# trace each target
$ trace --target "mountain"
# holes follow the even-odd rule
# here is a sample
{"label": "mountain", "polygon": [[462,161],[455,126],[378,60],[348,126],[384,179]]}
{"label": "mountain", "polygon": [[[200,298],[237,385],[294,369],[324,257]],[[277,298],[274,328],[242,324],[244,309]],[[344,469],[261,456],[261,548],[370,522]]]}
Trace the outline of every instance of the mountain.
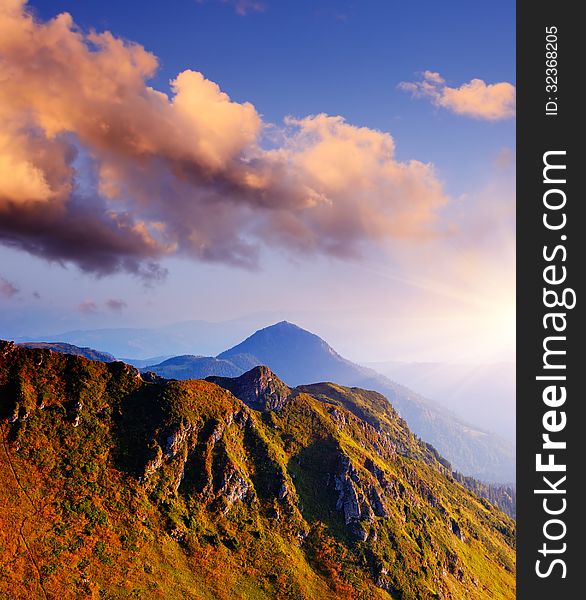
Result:
{"label": "mountain", "polygon": [[175,379],[202,379],[211,375],[216,375],[230,377],[236,377],[244,371],[229,361],[211,357],[188,355],[182,355],[169,358],[156,365],[148,365],[142,368],[145,371],[151,371],[166,378]]}
{"label": "mountain", "polygon": [[403,600],[512,599],[515,595],[515,529],[513,520],[460,485],[428,446],[411,433],[405,423],[379,393],[325,383],[292,389],[266,368],[256,369],[232,381],[171,381],[141,376],[139,370],[120,362],[106,363],[0,342],[0,548],[0,596],[17,599],[65,597],[199,599]]}
{"label": "mountain", "polygon": [[207,356],[205,365],[201,356],[196,358],[181,357],[181,369],[170,369],[164,364],[148,366],[148,369],[164,377],[191,378],[217,374],[218,369],[232,370],[227,376],[238,375],[258,365],[266,365],[290,386],[313,382],[334,381],[343,385],[375,390],[387,397],[393,406],[407,422],[414,433],[437,448],[440,453],[449,460],[457,471],[487,482],[512,482],[515,478],[515,455],[512,443],[460,419],[453,413],[439,404],[430,400],[374,371],[343,358],[321,338],[293,324],[284,321],[258,331],[239,344],[221,353],[215,358]]}
{"label": "mountain", "polygon": [[267,365],[289,384],[294,385],[328,380],[342,382],[340,378],[347,379],[350,371],[363,375],[363,368],[343,358],[318,336],[286,321],[276,324],[258,331],[239,344],[219,354],[218,359],[230,360],[234,364],[245,369],[256,365],[252,363]]}
{"label": "mountain", "polygon": [[139,358],[120,357],[119,360],[126,363],[136,367],[140,369],[147,367],[151,365],[159,364],[172,357],[168,355],[137,359]]}
{"label": "mountain", "polygon": [[27,348],[47,349],[56,352],[80,356],[92,360],[104,362],[111,362],[117,360],[114,356],[106,352],[99,351],[88,347],[80,347],[70,344],[59,342],[23,342],[18,344],[19,346]]}
{"label": "mountain", "polygon": [[257,366],[240,376],[232,378],[211,376],[205,379],[229,391],[252,408],[262,411],[282,409],[293,391],[287,386],[265,366]]}

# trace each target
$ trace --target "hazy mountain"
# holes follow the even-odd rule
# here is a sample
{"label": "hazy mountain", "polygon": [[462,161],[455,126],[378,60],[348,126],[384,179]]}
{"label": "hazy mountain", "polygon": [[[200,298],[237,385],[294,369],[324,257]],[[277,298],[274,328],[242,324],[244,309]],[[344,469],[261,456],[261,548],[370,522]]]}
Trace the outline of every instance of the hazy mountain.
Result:
{"label": "hazy mountain", "polygon": [[514,363],[472,364],[428,363],[407,363],[393,362],[368,363],[367,366],[390,378],[416,390],[423,395],[436,401],[457,414],[462,418],[472,422],[483,423],[484,427],[514,442],[515,438],[516,406],[516,372]]}
{"label": "hazy mountain", "polygon": [[3,447],[0,458],[0,596],[15,598],[60,598],[74,590],[78,596],[184,599],[241,598],[299,600],[354,598],[381,600],[511,599],[515,593],[515,527],[510,518],[457,483],[434,450],[415,437],[382,395],[374,392],[327,383],[291,388],[265,367],[252,370],[235,380],[199,381],[148,380],[133,367],[119,362],[105,363],[1,342],[0,351],[0,432]]}
{"label": "hazy mountain", "polygon": [[236,370],[227,376],[238,375],[258,365],[266,365],[289,385],[294,386],[304,383],[332,381],[348,386],[354,386],[378,391],[387,397],[416,434],[431,444],[450,461],[455,469],[467,475],[491,482],[513,482],[515,478],[515,457],[513,445],[500,437],[463,421],[444,407],[370,369],[361,366],[342,357],[320,337],[290,323],[284,321],[258,331],[241,343],[218,355],[216,360],[208,356],[204,365],[213,370],[206,374],[202,357],[181,357],[181,369],[169,368],[164,364],[151,366],[147,368],[164,377],[190,378],[217,374],[218,369],[228,369],[226,363],[230,363]]}
{"label": "hazy mountain", "polygon": [[246,370],[256,364],[267,365],[291,386],[303,383],[319,382],[328,380],[343,383],[342,379],[347,379],[350,373],[358,373],[362,376],[367,370],[343,358],[337,353],[320,337],[286,321],[281,322],[258,331],[239,344],[219,354],[218,359],[228,360]]}
{"label": "hazy mountain", "polygon": [[156,365],[148,365],[142,368],[145,371],[151,371],[166,378],[179,379],[202,379],[212,375],[216,375],[228,377],[235,377],[241,374],[242,370],[229,361],[211,357],[188,355],[182,355],[167,359]]}
{"label": "hazy mountain", "polygon": [[88,347],[80,347],[70,344],[59,342],[22,342],[17,345],[28,348],[32,348],[45,349],[57,352],[79,356],[93,360],[104,362],[111,362],[117,360],[114,356],[106,352],[99,351]]}
{"label": "hazy mountain", "polygon": [[126,363],[141,369],[149,366],[150,365],[159,364],[172,357],[173,356],[167,355],[160,356],[138,359],[140,358],[134,358],[120,357],[119,360]]}

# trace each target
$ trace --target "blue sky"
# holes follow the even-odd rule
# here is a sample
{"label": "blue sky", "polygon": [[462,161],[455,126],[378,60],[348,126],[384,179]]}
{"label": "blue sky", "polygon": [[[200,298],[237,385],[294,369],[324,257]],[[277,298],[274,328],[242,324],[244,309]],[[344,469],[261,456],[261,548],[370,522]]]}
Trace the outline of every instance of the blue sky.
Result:
{"label": "blue sky", "polygon": [[[70,261],[61,265],[27,253],[25,249],[0,247],[0,272],[6,293],[0,294],[0,334],[6,337],[87,327],[158,324],[191,319],[225,320],[251,313],[266,313],[268,321],[279,316],[314,329],[347,355],[358,360],[439,360],[449,353],[456,360],[469,355],[472,347],[480,360],[511,358],[513,349],[512,312],[514,308],[514,118],[488,119],[471,116],[399,89],[399,83],[419,81],[425,71],[441,74],[446,86],[455,89],[477,78],[488,84],[515,83],[515,3],[340,1],[255,2],[210,0],[177,0],[172,2],[38,1],[29,3],[40,22],[67,11],[81,30],[111,31],[115,36],[140,44],[159,58],[158,72],[147,84],[170,95],[170,81],[187,68],[218,84],[237,103],[251,102],[264,123],[281,127],[285,116],[301,119],[315,114],[341,115],[349,124],[389,133],[395,142],[394,160],[431,163],[449,201],[438,211],[442,232],[456,228],[458,233],[442,234],[433,240],[395,239],[370,245],[361,259],[319,255],[310,257],[278,247],[263,247],[259,264],[252,271],[218,263],[208,264],[180,254],[160,261],[169,272],[165,281],[147,284],[129,273],[96,274],[82,272]],[[124,301],[121,310],[106,308],[111,299]],[[483,343],[487,329],[493,332],[490,344]]]}
{"label": "blue sky", "polygon": [[416,102],[396,88],[399,82],[412,80],[417,72],[427,70],[437,71],[456,86],[476,77],[488,82],[515,81],[515,2],[505,1],[478,3],[458,0],[446,3],[367,0],[360,2],[334,1],[266,1],[263,12],[249,11],[244,17],[236,13],[233,4],[215,0],[177,0],[167,3],[126,0],[122,2],[90,1],[36,1],[31,3],[44,19],[66,10],[85,29],[109,30],[127,39],[141,43],[160,58],[160,70],[153,83],[157,89],[168,90],[169,81],[184,69],[196,69],[217,83],[237,101],[251,101],[268,122],[279,123],[287,115],[298,117],[324,112],[345,117],[351,123],[391,132],[397,143],[397,158],[431,161],[441,170],[449,190],[460,194],[466,186],[485,173],[486,166],[503,146],[514,147],[514,128],[511,122],[487,123],[463,119],[435,110],[424,102]]}

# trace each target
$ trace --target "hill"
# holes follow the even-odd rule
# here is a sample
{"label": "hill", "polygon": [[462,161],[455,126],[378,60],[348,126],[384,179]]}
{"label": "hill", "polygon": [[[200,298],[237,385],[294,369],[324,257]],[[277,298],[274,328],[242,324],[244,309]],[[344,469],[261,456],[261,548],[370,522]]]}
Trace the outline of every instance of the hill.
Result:
{"label": "hill", "polygon": [[206,356],[205,363],[202,357],[180,357],[181,369],[170,368],[164,363],[144,368],[165,377],[174,377],[183,379],[203,377],[215,374],[222,368],[228,376],[236,376],[258,365],[266,365],[289,385],[293,386],[315,382],[334,381],[343,385],[375,390],[386,396],[393,406],[407,422],[412,431],[438,449],[441,454],[448,459],[455,469],[467,475],[489,482],[512,482],[515,478],[515,456],[513,444],[496,435],[464,421],[444,407],[370,369],[361,366],[342,357],[320,337],[290,323],[284,321],[258,331],[239,344],[219,354],[216,358]]}
{"label": "hill", "polygon": [[[410,432],[405,423],[379,394],[332,384],[291,389],[267,369],[256,369],[235,381],[171,381],[141,376],[138,370],[119,362],[103,363],[40,349],[26,349],[4,342],[0,344],[0,504],[0,596],[17,599],[39,597],[250,599],[460,599],[514,599],[515,539],[514,522],[488,502],[483,501],[456,482],[432,450]],[[368,420],[385,406],[378,428]]]}

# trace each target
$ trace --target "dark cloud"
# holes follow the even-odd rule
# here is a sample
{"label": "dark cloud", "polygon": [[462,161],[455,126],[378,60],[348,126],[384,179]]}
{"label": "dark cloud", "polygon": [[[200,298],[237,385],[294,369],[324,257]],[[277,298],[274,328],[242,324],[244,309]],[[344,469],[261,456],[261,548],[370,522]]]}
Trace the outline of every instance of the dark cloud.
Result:
{"label": "dark cloud", "polygon": [[109,299],[106,303],[106,307],[110,310],[114,312],[120,312],[127,308],[127,304],[125,301],[118,299]]}
{"label": "dark cloud", "polygon": [[0,238],[5,245],[27,251],[31,254],[59,263],[74,262],[83,270],[101,275],[123,270],[150,279],[162,279],[166,273],[156,262],[163,254],[145,232],[140,229],[128,213],[115,214],[107,212],[102,202],[95,203],[84,199],[78,199],[72,196],[66,205],[53,212],[40,203],[31,203],[24,206],[18,206],[8,201],[0,202]]}

